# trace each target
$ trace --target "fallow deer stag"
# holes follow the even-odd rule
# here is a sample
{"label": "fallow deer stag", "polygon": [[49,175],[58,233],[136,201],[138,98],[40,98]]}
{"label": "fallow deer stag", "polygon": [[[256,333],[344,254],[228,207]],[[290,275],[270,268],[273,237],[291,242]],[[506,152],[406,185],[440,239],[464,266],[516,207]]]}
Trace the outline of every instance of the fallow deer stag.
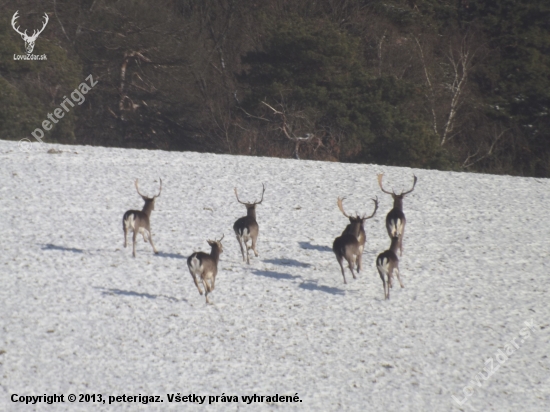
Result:
{"label": "fallow deer stag", "polygon": [[202,252],[195,252],[187,259],[187,263],[191,276],[201,296],[203,292],[199,284],[199,280],[203,283],[206,294],[206,303],[210,303],[208,296],[215,288],[215,279],[217,274],[220,255],[223,251],[222,243],[221,242],[224,237],[224,235],[218,240],[206,240],[211,247],[211,251],[210,254]]}
{"label": "fallow deer stag", "polygon": [[160,186],[159,193],[151,198],[147,197],[140,193],[138,185],[138,181],[136,178],[135,182],[135,186],[138,193],[141,196],[145,203],[141,211],[134,210],[130,210],[125,213],[122,219],[124,235],[124,247],[127,248],[127,235],[128,231],[133,231],[133,257],[136,257],[136,239],[139,232],[142,235],[145,242],[149,241],[153,248],[155,254],[158,253],[154,245],[152,238],[150,226],[150,216],[155,204],[155,199],[160,196],[162,188],[162,180],[159,178]]}
{"label": "fallow deer stag", "polygon": [[357,214],[354,216],[348,215],[343,208],[343,202],[344,198],[339,197],[337,201],[338,206],[343,215],[349,219],[350,223],[344,230],[341,236],[336,238],[333,243],[333,250],[340,265],[345,284],[346,283],[345,272],[343,265],[343,261],[345,258],[355,280],[356,278],[353,268],[354,263],[358,272],[362,270],[362,256],[364,247],[366,240],[366,234],[364,228],[364,222],[374,216],[378,207],[378,199],[372,199],[375,204],[375,208],[372,214],[367,217],[366,215],[360,216]]}
{"label": "fallow deer stag", "polygon": [[378,209],[378,201],[377,196],[375,199],[371,199],[374,203],[375,207],[373,213],[367,217],[366,214],[360,217],[358,213],[354,216],[346,214],[346,213],[343,207],[343,201],[346,198],[340,198],[339,196],[337,203],[340,210],[344,216],[348,218],[350,222],[342,233],[342,235],[347,234],[351,234],[355,236],[358,240],[361,246],[361,253],[362,253],[366,240],[366,234],[364,229],[364,225],[365,221],[373,217]]}
{"label": "fallow deer stag", "polygon": [[392,196],[394,202],[392,210],[386,215],[386,227],[389,237],[393,239],[394,235],[399,237],[399,244],[400,256],[402,256],[403,248],[403,239],[406,223],[406,219],[403,210],[403,199],[405,196],[413,191],[417,182],[417,177],[413,175],[414,179],[413,186],[409,191],[405,192],[402,191],[398,196],[392,189],[392,192],[388,192],[383,188],[382,183],[383,173],[378,174],[378,182],[380,187],[383,192]]}
{"label": "fallow deer stag", "polygon": [[385,299],[390,299],[390,292],[389,290],[392,286],[393,274],[395,273],[399,281],[401,288],[405,288],[400,278],[399,267],[398,268],[399,261],[397,254],[397,250],[400,240],[399,236],[394,236],[392,239],[390,248],[377,256],[376,263],[378,271],[383,283]]}
{"label": "fallow deer stag", "polygon": [[[259,232],[259,227],[256,218],[256,205],[261,204],[262,203],[266,185],[262,184],[263,189],[260,201],[256,201],[252,203],[242,202],[238,197],[237,187],[234,190],[235,194],[239,203],[244,204],[247,210],[247,215],[238,219],[234,224],[233,227],[237,239],[239,243],[243,259],[245,262],[245,254],[244,249],[246,247],[246,261],[249,265],[249,250],[252,249],[256,257],[259,255],[256,248],[257,239]],[[251,239],[251,245],[250,247],[246,244]],[[243,249],[243,242],[245,244]]]}

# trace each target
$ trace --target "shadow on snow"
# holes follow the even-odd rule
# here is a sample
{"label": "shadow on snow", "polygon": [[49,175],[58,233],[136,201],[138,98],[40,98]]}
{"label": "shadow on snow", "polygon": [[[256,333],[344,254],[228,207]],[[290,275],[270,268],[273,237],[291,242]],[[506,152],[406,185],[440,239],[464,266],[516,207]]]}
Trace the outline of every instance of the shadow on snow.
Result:
{"label": "shadow on snow", "polygon": [[263,262],[273,264],[287,266],[307,267],[311,267],[311,264],[300,262],[296,260],[292,259],[264,259]]}
{"label": "shadow on snow", "polygon": [[47,244],[42,247],[42,250],[55,250],[66,251],[76,253],[84,253],[84,251],[80,249],[63,247],[64,246],[59,246],[52,244]]}
{"label": "shadow on snow", "polygon": [[301,278],[300,276],[293,275],[285,273],[269,271],[261,270],[254,270],[251,272],[256,275],[263,276],[280,280],[289,280]]}
{"label": "shadow on snow", "polygon": [[[107,296],[118,295],[135,297],[151,299],[162,298],[166,299],[173,302],[178,302],[181,300],[176,298],[168,296],[162,295],[157,295],[145,293],[141,293],[133,291],[124,290],[113,288],[110,289],[101,287],[96,287],[94,288],[102,291],[102,295]],[[186,299],[181,299],[184,301]]]}
{"label": "shadow on snow", "polygon": [[314,245],[309,242],[298,242],[301,248],[304,249],[311,250],[315,250],[325,252],[332,252],[332,248],[327,246]]}
{"label": "shadow on snow", "polygon": [[345,294],[345,290],[339,288],[326,286],[317,284],[317,281],[308,281],[299,285],[299,289],[300,288],[313,291],[319,291],[332,294],[335,295],[343,295]]}

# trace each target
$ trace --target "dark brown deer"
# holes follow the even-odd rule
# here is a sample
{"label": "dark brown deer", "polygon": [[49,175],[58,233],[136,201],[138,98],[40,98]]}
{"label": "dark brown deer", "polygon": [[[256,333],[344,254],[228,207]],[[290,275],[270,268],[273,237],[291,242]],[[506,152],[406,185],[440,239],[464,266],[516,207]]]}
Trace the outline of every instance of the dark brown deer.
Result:
{"label": "dark brown deer", "polygon": [[337,203],[340,210],[351,222],[344,230],[341,236],[336,238],[333,243],[333,251],[341,268],[344,281],[346,284],[345,271],[343,265],[344,258],[347,262],[354,279],[357,279],[353,270],[354,263],[358,272],[362,270],[362,256],[364,247],[366,240],[366,234],[364,228],[364,222],[374,216],[378,207],[378,199],[372,199],[375,204],[375,208],[372,214],[367,217],[366,215],[360,216],[357,214],[354,216],[348,215],[343,208],[343,200],[346,198],[338,198]]}
{"label": "dark brown deer", "polygon": [[130,210],[125,213],[122,219],[124,235],[124,247],[127,248],[127,235],[128,231],[133,231],[133,256],[136,257],[136,239],[139,232],[142,235],[145,242],[149,241],[153,248],[155,254],[158,253],[154,245],[152,238],[150,226],[150,217],[151,213],[154,209],[155,199],[160,196],[162,188],[162,180],[159,178],[160,186],[159,193],[151,198],[147,197],[140,193],[138,185],[138,181],[136,178],[135,185],[138,194],[141,196],[145,203],[141,211],[134,210]]}
{"label": "dark brown deer", "polygon": [[349,219],[350,223],[346,227],[342,233],[342,235],[347,234],[351,234],[355,236],[358,240],[361,246],[361,253],[363,252],[364,246],[366,242],[366,233],[364,229],[364,225],[365,221],[373,217],[378,209],[378,200],[376,196],[376,199],[372,199],[375,205],[374,211],[371,215],[367,217],[366,214],[360,217],[357,212],[355,216],[346,214],[346,213],[343,207],[343,201],[346,198],[338,198],[337,204],[339,208],[343,215]]}
{"label": "dark brown deer", "polygon": [[378,174],[378,182],[380,187],[383,192],[392,196],[394,202],[392,210],[386,215],[386,227],[389,237],[393,239],[394,235],[399,237],[399,246],[400,254],[402,257],[403,247],[403,239],[406,223],[406,219],[403,210],[403,199],[405,196],[413,191],[417,182],[417,177],[413,175],[414,179],[413,186],[409,191],[405,192],[402,191],[398,196],[392,189],[392,192],[388,192],[383,188],[382,183],[383,174]]}
{"label": "dark brown deer", "polygon": [[210,303],[208,297],[209,293],[213,291],[215,287],[215,280],[218,270],[218,264],[220,255],[223,251],[222,243],[221,242],[224,236],[223,234],[221,240],[206,240],[211,247],[211,251],[210,254],[202,252],[195,252],[187,259],[187,263],[191,276],[201,296],[203,292],[199,284],[199,280],[203,283],[205,290],[206,303]]}
{"label": "dark brown deer", "polygon": [[389,290],[392,286],[393,275],[395,274],[399,281],[401,288],[405,288],[400,278],[399,267],[399,260],[397,256],[397,251],[400,240],[399,236],[394,236],[392,239],[390,248],[377,256],[376,263],[378,271],[383,283],[385,299],[390,299],[390,292]]}
{"label": "dark brown deer", "polygon": [[[238,197],[237,187],[234,190],[235,194],[239,203],[243,204],[247,210],[247,215],[238,219],[234,224],[233,227],[237,239],[239,243],[243,259],[245,261],[249,264],[249,250],[252,249],[256,257],[259,255],[256,248],[257,239],[259,232],[259,226],[256,220],[256,205],[261,204],[262,203],[265,190],[265,185],[262,183],[263,189],[260,201],[256,201],[252,203],[242,202]],[[246,244],[251,239],[251,245],[250,247]],[[244,249],[246,248],[246,260]],[[244,248],[243,247],[244,242]]]}

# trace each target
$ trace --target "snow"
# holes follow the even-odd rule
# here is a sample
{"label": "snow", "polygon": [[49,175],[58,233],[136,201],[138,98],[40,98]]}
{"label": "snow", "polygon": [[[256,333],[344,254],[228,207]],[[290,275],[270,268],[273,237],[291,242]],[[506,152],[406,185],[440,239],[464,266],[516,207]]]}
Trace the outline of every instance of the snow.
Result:
{"label": "snow", "polygon": [[[46,153],[54,145],[29,153],[21,152],[15,142],[0,142],[0,411],[57,410],[256,410],[444,411],[455,410],[501,411],[514,410],[545,411],[550,403],[549,323],[550,180],[447,172],[392,167],[206,154],[55,145],[62,153]],[[385,188],[410,189],[413,172],[418,178],[416,189],[403,200],[407,223],[400,267],[404,290],[395,281],[389,302],[384,300],[382,283],[375,267],[376,256],[391,244],[383,222],[392,205],[391,197],[379,191],[376,175],[383,171]],[[347,212],[372,213],[372,198],[378,196],[381,205],[375,217],[367,221],[362,271],[355,281],[347,269],[345,286],[331,246],[349,222],[336,207],[337,196],[346,196],[345,207]],[[164,184],[150,219],[157,254],[139,236],[134,260],[130,244],[124,249],[121,218],[125,211],[144,206],[132,183],[139,178],[141,192],[149,196],[158,192],[159,176]],[[194,285],[185,260],[194,251],[210,251],[207,241],[225,234],[215,289],[207,306]],[[263,182],[267,186],[263,203],[257,207],[259,257],[251,256],[251,265],[244,263],[231,225],[247,211],[235,200],[234,186],[243,202],[259,199]],[[10,401],[12,395],[81,394],[160,396],[164,403],[68,403],[27,405]],[[514,338],[518,348],[478,387],[474,382],[490,357],[498,365],[496,354]],[[243,403],[240,396],[259,395],[298,395],[302,403]],[[168,402],[168,394],[207,396],[203,406]],[[208,396],[238,396],[240,403],[208,402]]]}

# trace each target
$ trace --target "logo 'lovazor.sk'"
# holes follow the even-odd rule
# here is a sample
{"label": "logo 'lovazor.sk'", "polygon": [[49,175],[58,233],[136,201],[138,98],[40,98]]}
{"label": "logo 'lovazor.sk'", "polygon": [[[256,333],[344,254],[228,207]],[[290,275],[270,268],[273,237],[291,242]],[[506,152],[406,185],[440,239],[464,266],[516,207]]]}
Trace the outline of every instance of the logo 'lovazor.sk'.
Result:
{"label": "logo 'lovazor.sk'", "polygon": [[[36,39],[42,32],[45,28],[49,20],[47,13],[44,14],[44,18],[45,20],[41,29],[39,30],[34,30],[31,36],[27,35],[27,29],[23,32],[19,31],[19,26],[16,27],[16,21],[18,17],[18,11],[16,11],[13,16],[11,21],[13,29],[19,34],[20,34],[22,38],[25,42],[25,48],[28,56],[30,56],[34,48]],[[15,54],[14,57],[15,60]]]}

